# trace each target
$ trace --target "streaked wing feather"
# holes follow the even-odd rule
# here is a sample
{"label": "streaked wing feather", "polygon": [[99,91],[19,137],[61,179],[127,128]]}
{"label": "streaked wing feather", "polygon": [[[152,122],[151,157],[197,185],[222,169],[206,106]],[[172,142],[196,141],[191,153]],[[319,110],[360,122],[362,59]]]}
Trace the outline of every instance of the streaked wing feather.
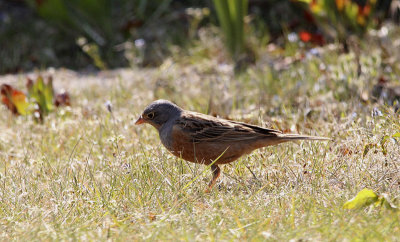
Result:
{"label": "streaked wing feather", "polygon": [[197,143],[202,142],[229,142],[249,140],[255,140],[260,138],[264,138],[267,136],[274,137],[281,133],[279,130],[267,129],[260,127],[243,123],[221,119],[218,119],[207,115],[195,113],[186,113],[176,123],[180,128],[184,132],[190,136],[193,142]]}

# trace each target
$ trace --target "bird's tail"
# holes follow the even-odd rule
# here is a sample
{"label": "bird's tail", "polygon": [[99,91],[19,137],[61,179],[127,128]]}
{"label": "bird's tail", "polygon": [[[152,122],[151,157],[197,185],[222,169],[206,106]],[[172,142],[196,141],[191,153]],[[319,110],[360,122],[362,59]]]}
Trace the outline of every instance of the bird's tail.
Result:
{"label": "bird's tail", "polygon": [[303,135],[295,134],[283,134],[279,135],[279,138],[283,140],[281,141],[286,141],[303,140],[314,140],[327,141],[331,140],[330,138],[314,136]]}

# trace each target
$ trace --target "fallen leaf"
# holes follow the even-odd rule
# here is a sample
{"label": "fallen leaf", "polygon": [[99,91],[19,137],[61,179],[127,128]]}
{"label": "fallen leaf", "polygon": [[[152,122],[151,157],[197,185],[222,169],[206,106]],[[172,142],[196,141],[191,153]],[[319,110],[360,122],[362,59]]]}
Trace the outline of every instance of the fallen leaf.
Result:
{"label": "fallen leaf", "polygon": [[378,201],[379,196],[372,190],[370,189],[364,188],[366,189],[361,190],[355,197],[345,203],[343,206],[344,209],[357,209],[368,206]]}
{"label": "fallen leaf", "polygon": [[1,87],[1,91],[2,103],[6,105],[6,106],[13,114],[18,115],[18,112],[16,107],[13,103],[11,99],[12,92],[13,88],[10,85],[4,84]]}
{"label": "fallen leaf", "polygon": [[18,114],[22,115],[26,115],[30,112],[28,110],[29,104],[27,100],[26,95],[22,92],[18,90],[13,88],[12,86],[7,84],[3,84],[1,87],[1,93],[3,105],[4,103],[10,111],[11,110],[13,114],[18,115]]}
{"label": "fallen leaf", "polygon": [[343,156],[352,155],[353,151],[347,147],[345,146],[343,146],[339,148],[339,153]]}
{"label": "fallen leaf", "polygon": [[17,109],[19,114],[23,115],[27,115],[29,113],[28,110],[29,104],[27,100],[26,96],[23,92],[16,90],[14,90],[12,94],[12,98],[13,102]]}
{"label": "fallen leaf", "polygon": [[23,92],[13,88],[11,85],[5,84],[1,85],[1,102],[15,115],[22,115],[33,114],[37,120],[43,121],[43,115],[47,114],[55,109],[55,107],[66,105],[70,105],[70,97],[68,92],[63,92],[57,95],[54,95],[53,80],[51,76],[47,78],[46,83],[43,78],[44,77],[38,76],[36,80],[27,78],[26,86],[28,90],[28,94],[26,96]]}
{"label": "fallen leaf", "polygon": [[150,221],[155,221],[156,219],[156,215],[154,213],[150,212],[149,211],[148,217]]}

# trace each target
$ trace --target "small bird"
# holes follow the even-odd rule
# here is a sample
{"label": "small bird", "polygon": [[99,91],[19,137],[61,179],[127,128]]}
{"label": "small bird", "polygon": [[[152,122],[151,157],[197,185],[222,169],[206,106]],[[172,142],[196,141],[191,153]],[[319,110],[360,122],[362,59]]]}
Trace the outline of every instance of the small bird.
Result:
{"label": "small bird", "polygon": [[223,119],[195,112],[185,110],[167,100],[156,100],[147,106],[135,124],[137,125],[145,123],[150,124],[158,130],[162,144],[174,155],[190,162],[198,163],[208,165],[212,164],[211,168],[213,176],[206,191],[210,191],[214,185],[221,172],[218,165],[233,162],[244,154],[248,154],[256,149],[285,142],[299,140],[330,140],[329,138],[294,134],[285,134],[278,130],[269,129],[245,123]]}

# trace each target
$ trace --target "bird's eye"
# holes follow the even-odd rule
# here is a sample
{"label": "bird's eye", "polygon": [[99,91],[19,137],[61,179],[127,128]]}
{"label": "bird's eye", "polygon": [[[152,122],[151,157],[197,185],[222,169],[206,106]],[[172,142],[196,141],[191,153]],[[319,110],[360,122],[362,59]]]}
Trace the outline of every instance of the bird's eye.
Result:
{"label": "bird's eye", "polygon": [[147,118],[149,119],[153,119],[155,115],[154,112],[150,112],[152,113],[147,114]]}

